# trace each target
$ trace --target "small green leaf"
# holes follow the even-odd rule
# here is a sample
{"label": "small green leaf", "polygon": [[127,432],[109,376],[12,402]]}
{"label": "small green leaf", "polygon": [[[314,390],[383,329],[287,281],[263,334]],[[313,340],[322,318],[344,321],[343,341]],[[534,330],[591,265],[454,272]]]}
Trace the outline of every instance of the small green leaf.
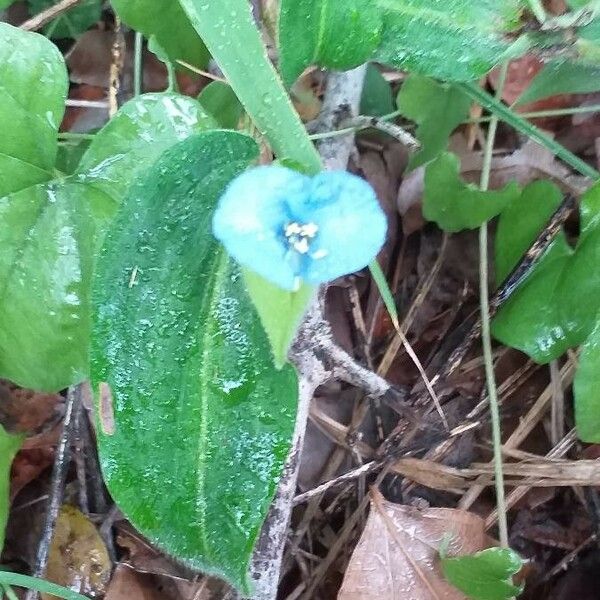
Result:
{"label": "small green leaf", "polygon": [[76,171],[81,160],[88,148],[91,142],[89,139],[84,139],[71,143],[71,142],[59,144],[55,168],[61,173],[67,175],[71,175]]}
{"label": "small green leaf", "polygon": [[446,152],[441,154],[426,167],[423,208],[423,212],[426,219],[436,222],[442,229],[451,232],[475,228],[497,215],[511,202],[521,194],[518,185],[514,182],[509,183],[502,190],[494,191],[482,191],[475,185],[465,183],[460,177],[460,161],[453,153]]}
{"label": "small green leaf", "polygon": [[226,129],[236,129],[243,112],[243,107],[231,87],[227,83],[219,81],[214,81],[203,89],[198,98],[199,102],[207,113],[211,115],[220,126]]}
{"label": "small green leaf", "polygon": [[[47,36],[55,39],[66,38],[75,38],[85,31],[98,21],[100,20],[102,12],[102,0],[83,0],[65,12],[64,12],[44,26],[44,32]],[[27,0],[30,13],[35,15],[57,4],[59,0]]]}
{"label": "small green leaf", "polygon": [[9,511],[9,495],[10,475],[11,465],[15,455],[20,448],[25,437],[21,435],[10,435],[0,424],[0,552],[3,550],[5,532]]}
{"label": "small green leaf", "polygon": [[111,0],[112,5],[124,23],[130,27],[142,33],[148,38],[154,35],[160,45],[168,54],[172,62],[176,65],[178,60],[184,61],[194,66],[205,67],[209,59],[209,54],[178,1],[172,0]]}
{"label": "small green leaf", "polygon": [[600,321],[597,321],[595,328],[582,345],[578,366],[574,381],[575,406],[575,418],[578,437],[583,441],[589,443],[600,443]]}
{"label": "small green leaf", "polygon": [[257,145],[251,138],[231,131],[212,131],[195,136],[169,149],[133,187],[105,241],[94,283],[95,312],[92,373],[95,390],[103,382],[110,384],[115,430],[99,435],[101,461],[105,479],[112,496],[138,530],[170,554],[194,568],[220,575],[247,593],[251,590],[247,573],[254,544],[277,485],[293,434],[297,396],[297,378],[291,366],[276,371],[270,356],[269,343],[245,289],[241,273],[212,235],[212,217],[217,201],[229,182],[259,156]]}
{"label": "small green leaf", "polygon": [[281,369],[287,362],[287,355],[294,338],[302,317],[305,313],[316,291],[314,287],[304,284],[295,292],[289,292],[271,283],[250,270],[244,269],[243,274],[248,293],[259,315],[264,329],[269,339],[274,360],[275,366]]}
{"label": "small green leaf", "polygon": [[368,63],[360,106],[360,113],[364,115],[375,116],[380,116],[387,115],[395,110],[391,85],[384,77],[376,66]]}
{"label": "small green leaf", "polygon": [[312,64],[334,69],[343,70],[358,66],[369,58],[380,42],[381,16],[373,0],[287,0],[282,0],[279,21],[280,65],[283,81],[287,86],[291,86],[304,69]]}
{"label": "small green leaf", "polygon": [[55,165],[57,149],[57,131],[63,116],[65,99],[68,87],[68,78],[64,59],[54,44],[41,35],[24,31],[0,22],[0,138],[0,197],[50,179]]}
{"label": "small green leaf", "polygon": [[600,65],[579,61],[554,60],[546,64],[540,72],[536,75],[527,88],[517,101],[517,105],[529,103],[551,96],[562,94],[588,93],[600,90]]}
{"label": "small green leaf", "polygon": [[509,600],[522,593],[522,588],[513,584],[512,577],[522,568],[522,559],[512,549],[491,548],[472,555],[461,556],[453,558],[443,557],[441,561],[442,570],[446,579],[467,596],[473,600]]}
{"label": "small green leaf", "polygon": [[15,0],[0,0],[0,9],[2,9],[6,8],[15,2],[17,1]]}
{"label": "small green leaf", "polygon": [[434,158],[447,147],[449,136],[457,126],[468,118],[471,99],[460,90],[450,84],[437,82],[431,79],[412,73],[403,84],[397,98],[397,106],[404,116],[414,121],[418,124],[416,136],[421,143],[421,149],[410,157],[409,169],[413,169],[426,163]]}
{"label": "small green leaf", "polygon": [[519,197],[514,198],[512,202],[504,209],[500,217],[495,238],[495,271],[497,284],[500,285],[510,273],[534,241],[560,204],[562,199],[562,194],[559,188],[549,181],[536,181],[526,186]]}
{"label": "small green leaf", "polygon": [[379,61],[408,71],[449,81],[467,81],[476,79],[483,75],[495,65],[510,57],[515,57],[527,51],[528,41],[523,37],[512,43],[503,35],[513,28],[518,20],[520,0],[508,0],[501,2],[494,0],[373,0],[372,4],[378,6],[383,16],[382,41],[373,58]]}

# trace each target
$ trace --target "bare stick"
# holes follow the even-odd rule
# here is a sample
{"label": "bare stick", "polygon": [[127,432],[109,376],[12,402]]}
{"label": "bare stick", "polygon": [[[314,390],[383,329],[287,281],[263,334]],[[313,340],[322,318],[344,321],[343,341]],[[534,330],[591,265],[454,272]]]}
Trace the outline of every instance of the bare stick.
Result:
{"label": "bare stick", "polygon": [[19,26],[21,29],[29,31],[36,31],[40,29],[49,22],[75,6],[83,0],[63,0],[36,15]]}
{"label": "bare stick", "polygon": [[[264,525],[254,554],[251,572],[254,583],[254,600],[276,600],[281,566],[295,490],[310,404],[315,389],[333,376],[332,370],[327,369],[320,357],[324,347],[334,348],[330,329],[323,315],[321,304],[317,301],[310,310],[300,329],[290,356],[300,373],[300,390],[298,414],[292,446],[276,496]],[[357,115],[366,69],[365,65],[343,73],[334,72],[329,75],[321,119],[322,128],[330,129],[339,125],[339,119]],[[328,169],[345,170],[354,145],[354,134],[324,141],[319,148],[324,163]],[[379,393],[391,388],[380,378],[376,376]],[[354,379],[356,373],[348,376]],[[348,355],[349,363],[353,360]]]}
{"label": "bare stick", "polygon": [[[45,522],[36,557],[33,576],[40,578],[44,577],[48,563],[49,551],[56,522],[61,505],[69,462],[71,441],[73,434],[78,412],[81,406],[80,386],[71,386],[68,391],[63,430],[56,450],[51,481],[48,505]],[[39,592],[29,589],[25,596],[25,600],[36,600]]]}

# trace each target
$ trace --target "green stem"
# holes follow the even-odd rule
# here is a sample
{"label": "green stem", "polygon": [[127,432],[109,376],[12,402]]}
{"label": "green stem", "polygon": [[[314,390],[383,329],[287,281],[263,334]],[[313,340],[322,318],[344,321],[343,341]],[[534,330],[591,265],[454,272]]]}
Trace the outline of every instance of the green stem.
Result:
{"label": "green stem", "polygon": [[[508,548],[508,532],[504,484],[500,412],[494,371],[490,324],[488,276],[488,229],[486,221],[479,229],[479,248],[480,302],[482,329],[482,341],[486,379],[491,417],[497,511],[498,515],[499,539],[502,547]],[[499,118],[494,115],[490,122],[484,152],[480,186],[483,191],[487,191],[489,187],[493,150]],[[509,65],[505,63],[501,70],[497,93],[500,98]]]}
{"label": "green stem", "polygon": [[581,174],[595,180],[600,178],[600,173],[596,170],[539,129],[530,123],[524,118],[513,111],[498,99],[492,96],[475,83],[458,83],[457,86],[473,99],[499,119],[505,122],[529,138],[548,149],[555,155]]}
{"label": "green stem", "polygon": [[78,141],[85,140],[92,140],[95,138],[95,134],[80,133],[64,132],[59,132],[57,137],[60,140]]}
{"label": "green stem", "polygon": [[322,162],[290,100],[289,96],[267,55],[258,30],[255,26],[250,10],[250,3],[246,0],[179,0],[192,24],[198,32],[257,128],[267,138],[277,157],[291,159],[301,164],[310,172],[322,171]]}
{"label": "green stem", "polygon": [[139,32],[135,32],[134,59],[134,95],[138,96],[142,93],[143,83],[143,35]]}

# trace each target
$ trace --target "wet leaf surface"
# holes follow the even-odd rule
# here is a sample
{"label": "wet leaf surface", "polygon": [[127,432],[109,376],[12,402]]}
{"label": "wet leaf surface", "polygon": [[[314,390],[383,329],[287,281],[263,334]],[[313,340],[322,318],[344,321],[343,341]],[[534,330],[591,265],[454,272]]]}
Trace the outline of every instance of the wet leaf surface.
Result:
{"label": "wet leaf surface", "polygon": [[134,525],[154,543],[192,567],[219,574],[248,592],[247,570],[253,546],[275,489],[292,436],[297,390],[296,376],[290,366],[278,372],[271,363],[268,342],[246,292],[239,272],[212,236],[211,223],[216,201],[231,179],[257,158],[257,147],[249,137],[232,132],[216,131],[195,136],[169,150],[133,188],[104,245],[95,282],[95,312],[93,366],[94,387],[109,384],[115,423],[115,434],[99,436],[102,467],[110,492]]}
{"label": "wet leaf surface", "polygon": [[57,48],[43,36],[22,31],[0,21],[0,121],[2,133],[0,137],[0,197],[52,178],[57,149],[56,136],[63,114],[68,85],[67,74],[63,59]]}

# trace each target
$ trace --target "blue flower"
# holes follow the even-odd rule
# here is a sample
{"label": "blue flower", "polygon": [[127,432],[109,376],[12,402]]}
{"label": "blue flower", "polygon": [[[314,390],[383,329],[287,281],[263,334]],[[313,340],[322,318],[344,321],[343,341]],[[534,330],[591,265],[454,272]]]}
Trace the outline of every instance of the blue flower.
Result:
{"label": "blue flower", "polygon": [[363,268],[371,262],[384,243],[387,226],[386,218],[370,185],[360,178],[345,172],[324,172],[312,177],[278,166],[263,166],[248,170],[232,181],[220,199],[213,221],[213,232],[234,259],[278,286],[288,290],[296,290],[302,281],[312,284],[319,284]]}

